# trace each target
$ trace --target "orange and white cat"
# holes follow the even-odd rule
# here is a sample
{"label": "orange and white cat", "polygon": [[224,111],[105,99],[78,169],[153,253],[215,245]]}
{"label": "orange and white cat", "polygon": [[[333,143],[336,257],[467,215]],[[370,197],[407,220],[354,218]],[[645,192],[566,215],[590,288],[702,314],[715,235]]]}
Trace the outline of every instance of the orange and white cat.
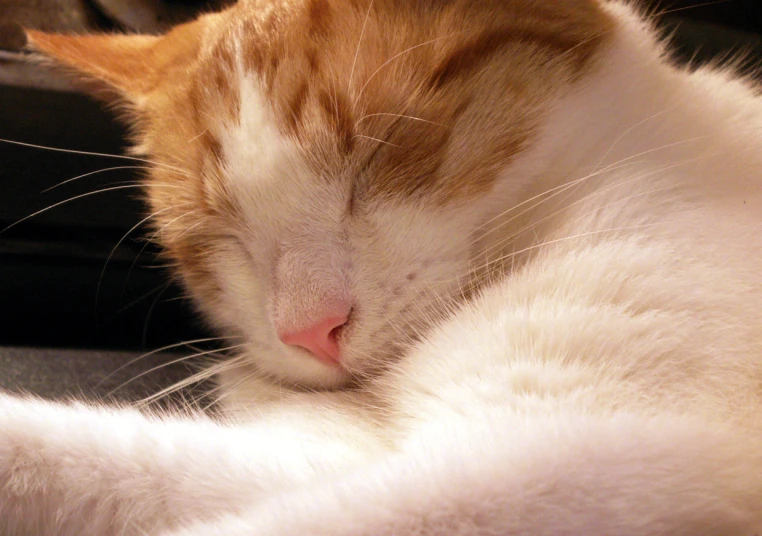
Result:
{"label": "orange and white cat", "polygon": [[762,532],[762,105],[753,84],[721,70],[674,67],[647,21],[628,4],[598,0],[243,0],[228,10],[179,27],[165,36],[66,36],[29,32],[33,47],[81,75],[91,90],[122,103],[134,120],[135,150],[153,163],[144,185],[157,232],[200,310],[219,331],[243,346],[220,370],[221,416],[144,414],[134,410],[0,396],[0,533],[10,535],[592,535],[753,535]]}

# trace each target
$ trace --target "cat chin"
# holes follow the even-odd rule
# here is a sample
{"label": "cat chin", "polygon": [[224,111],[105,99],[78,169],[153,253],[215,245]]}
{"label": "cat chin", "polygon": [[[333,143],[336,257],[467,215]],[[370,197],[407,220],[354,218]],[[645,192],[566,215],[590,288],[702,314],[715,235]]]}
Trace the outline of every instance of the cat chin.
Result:
{"label": "cat chin", "polygon": [[[284,351],[269,353],[265,356],[252,352],[250,353],[252,362],[263,374],[272,378],[276,382],[282,382],[312,389],[336,389],[344,386],[349,383],[352,377],[351,373],[344,366],[333,364],[328,364],[310,355],[305,351],[289,348]],[[237,381],[234,377],[230,375],[224,381]]]}

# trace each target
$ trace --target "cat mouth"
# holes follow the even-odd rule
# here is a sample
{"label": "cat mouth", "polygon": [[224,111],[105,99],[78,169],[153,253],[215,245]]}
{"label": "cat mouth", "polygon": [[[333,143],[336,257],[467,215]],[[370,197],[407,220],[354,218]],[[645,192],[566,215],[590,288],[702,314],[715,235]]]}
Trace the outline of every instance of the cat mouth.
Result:
{"label": "cat mouth", "polygon": [[310,350],[299,347],[295,348],[303,355],[331,367],[342,367],[342,355],[337,343],[329,339],[320,346],[313,346]]}

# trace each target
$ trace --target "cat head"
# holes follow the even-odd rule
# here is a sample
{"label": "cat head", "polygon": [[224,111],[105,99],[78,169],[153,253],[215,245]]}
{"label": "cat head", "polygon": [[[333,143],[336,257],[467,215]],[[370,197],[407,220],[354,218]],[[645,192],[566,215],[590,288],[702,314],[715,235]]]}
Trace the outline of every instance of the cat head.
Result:
{"label": "cat head", "polygon": [[152,162],[144,185],[157,237],[175,262],[185,285],[213,326],[242,341],[246,364],[253,370],[312,387],[336,387],[386,366],[462,295],[485,252],[479,245],[487,223],[517,200],[528,179],[521,157],[538,137],[542,118],[555,98],[589,70],[610,22],[593,0],[244,0],[224,12],[206,15],[163,36],[107,35],[70,36],[28,32],[32,46],[66,68],[76,70],[89,90],[125,107],[134,126],[135,150]]}

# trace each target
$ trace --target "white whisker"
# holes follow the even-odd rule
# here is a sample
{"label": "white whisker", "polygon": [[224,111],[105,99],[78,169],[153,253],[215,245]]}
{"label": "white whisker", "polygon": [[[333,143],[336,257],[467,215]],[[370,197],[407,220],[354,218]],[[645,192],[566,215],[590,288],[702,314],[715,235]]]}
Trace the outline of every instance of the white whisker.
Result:
{"label": "white whisker", "polygon": [[164,282],[162,284],[143,294],[137,298],[122,307],[115,312],[121,313],[127,310],[141,301],[154,294],[165,287]]}
{"label": "white whisker", "polygon": [[175,171],[186,176],[192,177],[194,175],[187,170],[163,163],[141,158],[115,154],[94,152],[60,148],[40,145],[0,138],[0,143],[5,143],[25,147],[70,154],[76,154],[86,156],[92,156],[127,160],[144,163],[170,170]]}
{"label": "white whisker", "polygon": [[244,344],[240,344],[217,349],[209,350],[178,358],[151,368],[140,373],[108,392],[106,396],[112,396],[117,391],[123,388],[127,385],[151,373],[171,365],[183,362],[194,358],[226,351],[244,346]]}
{"label": "white whisker", "polygon": [[109,254],[105,262],[98,281],[96,289],[96,311],[97,307],[98,298],[105,273],[109,262],[119,247],[128,236],[139,227],[157,215],[169,210],[177,208],[175,207],[167,207],[163,209],[155,212],[144,218],[128,230],[118,241]]}
{"label": "white whisker", "polygon": [[143,359],[161,352],[193,344],[195,344],[220,341],[226,339],[223,337],[212,337],[208,338],[198,339],[176,343],[158,348],[135,358],[122,365],[110,373],[97,383],[96,388],[104,382],[117,373],[127,367]]}
{"label": "white whisker", "polygon": [[66,184],[82,178],[109,171],[122,170],[140,170],[145,168],[138,166],[117,166],[93,171],[65,180],[41,191],[41,193],[46,193],[50,191]]}
{"label": "white whisker", "polygon": [[[146,397],[135,403],[137,407],[143,407],[161,399],[189,386],[211,378],[222,372],[242,365],[246,357],[243,354],[221,362],[211,365],[194,374],[175,383],[174,384]],[[243,346],[242,344],[237,346],[225,348],[217,351],[228,350]],[[184,359],[188,359],[200,357],[203,354],[196,354]]]}
{"label": "white whisker", "polygon": [[410,150],[399,145],[391,143],[381,139],[369,136],[358,134],[356,134],[352,137],[354,138],[358,137],[374,141],[383,144],[395,147],[401,149],[406,150]]}
{"label": "white whisker", "polygon": [[542,243],[524,248],[508,255],[502,256],[490,262],[491,263],[496,263],[539,248],[579,238],[583,238],[600,234],[643,229],[652,227],[657,224],[640,224],[642,225],[625,226],[614,228],[598,230],[581,233],[547,241]]}
{"label": "white whisker", "polygon": [[416,117],[402,114],[390,113],[377,113],[366,114],[355,122],[355,129],[359,123],[366,119],[376,116],[388,116],[400,118],[408,119],[438,126],[449,129],[450,126],[421,118]]}
{"label": "white whisker", "polygon": [[463,31],[458,31],[441,37],[430,40],[408,48],[390,58],[371,74],[362,87],[357,96],[355,102],[359,102],[360,99],[364,91],[372,79],[386,66],[398,58],[418,48],[429,45],[454,36],[463,33]]}
{"label": "white whisker", "polygon": [[350,73],[347,90],[348,96],[351,96],[351,92],[353,83],[353,77],[362,43],[364,36],[366,28],[370,15],[373,6],[374,0],[370,0],[359,38]]}
{"label": "white whisker", "polygon": [[0,230],[0,234],[1,234],[18,225],[34,217],[57,207],[73,201],[101,193],[131,188],[141,188],[143,184],[135,183],[121,185],[102,189],[82,194],[76,196],[56,203],[22,218]]}

